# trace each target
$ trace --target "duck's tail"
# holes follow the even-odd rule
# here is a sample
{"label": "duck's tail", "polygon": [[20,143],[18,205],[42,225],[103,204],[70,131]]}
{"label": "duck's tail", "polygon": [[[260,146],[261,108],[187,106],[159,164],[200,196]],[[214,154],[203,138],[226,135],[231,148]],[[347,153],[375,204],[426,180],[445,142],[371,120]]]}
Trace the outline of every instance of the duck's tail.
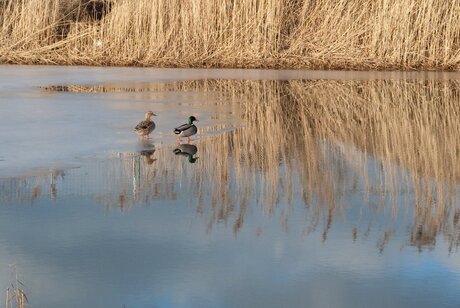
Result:
{"label": "duck's tail", "polygon": [[179,134],[182,132],[180,130],[176,128],[175,130],[174,128],[174,132],[175,134]]}

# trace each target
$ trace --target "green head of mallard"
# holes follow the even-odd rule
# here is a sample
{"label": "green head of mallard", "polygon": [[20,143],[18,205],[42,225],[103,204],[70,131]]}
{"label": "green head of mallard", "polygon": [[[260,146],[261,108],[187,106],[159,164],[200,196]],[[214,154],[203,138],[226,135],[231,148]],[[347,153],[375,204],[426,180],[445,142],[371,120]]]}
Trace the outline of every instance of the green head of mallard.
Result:
{"label": "green head of mallard", "polygon": [[195,163],[199,157],[193,157],[191,154],[188,158],[188,161],[191,163]]}
{"label": "green head of mallard", "polygon": [[198,121],[194,116],[190,116],[188,119],[188,124],[192,125],[194,121]]}

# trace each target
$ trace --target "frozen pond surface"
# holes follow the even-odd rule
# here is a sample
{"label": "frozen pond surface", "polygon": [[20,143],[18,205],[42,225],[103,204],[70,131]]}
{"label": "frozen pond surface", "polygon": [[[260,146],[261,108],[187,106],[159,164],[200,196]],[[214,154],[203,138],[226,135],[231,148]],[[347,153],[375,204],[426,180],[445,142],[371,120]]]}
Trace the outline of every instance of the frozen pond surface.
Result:
{"label": "frozen pond surface", "polygon": [[[460,307],[460,267],[460,213],[458,185],[460,175],[460,73],[365,73],[249,70],[210,70],[15,66],[0,66],[0,301],[18,275],[32,307]],[[198,117],[199,134],[188,144],[179,144],[171,129],[191,115]],[[131,131],[147,110],[155,111],[157,127],[150,140],[141,140]]]}

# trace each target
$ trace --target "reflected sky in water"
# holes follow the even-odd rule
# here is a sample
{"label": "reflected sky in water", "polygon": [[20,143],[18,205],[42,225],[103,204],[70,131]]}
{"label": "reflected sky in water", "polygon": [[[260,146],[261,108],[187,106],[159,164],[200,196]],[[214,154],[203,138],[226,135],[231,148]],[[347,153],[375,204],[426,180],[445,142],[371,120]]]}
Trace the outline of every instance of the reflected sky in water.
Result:
{"label": "reflected sky in water", "polygon": [[[0,171],[0,295],[14,280],[15,266],[33,307],[255,307],[459,307],[460,276],[460,210],[458,199],[460,136],[459,125],[460,81],[436,75],[399,75],[391,80],[362,74],[354,78],[333,79],[333,75],[310,75],[299,72],[267,71],[265,81],[261,72],[250,71],[246,81],[244,71],[218,71],[206,70],[160,70],[39,67],[35,69],[5,66],[0,68],[0,90]],[[179,144],[171,129],[192,114],[198,117],[199,134],[188,145],[185,139]],[[151,140],[140,140],[131,130],[147,109],[156,112],[157,127]],[[6,79],[14,67],[13,77]]]}

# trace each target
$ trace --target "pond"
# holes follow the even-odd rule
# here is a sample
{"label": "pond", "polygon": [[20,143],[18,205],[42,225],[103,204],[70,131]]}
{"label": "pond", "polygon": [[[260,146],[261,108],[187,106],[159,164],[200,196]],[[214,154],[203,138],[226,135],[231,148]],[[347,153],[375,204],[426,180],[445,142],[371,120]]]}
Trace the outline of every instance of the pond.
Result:
{"label": "pond", "polygon": [[[460,73],[311,72],[307,71],[110,68],[0,65],[0,300],[5,301],[16,290],[23,289],[31,306],[36,307],[460,307],[460,201]],[[138,137],[132,130],[149,109],[156,113],[156,128],[147,140]],[[198,133],[190,141],[177,139],[172,130],[192,115],[197,118]]]}

